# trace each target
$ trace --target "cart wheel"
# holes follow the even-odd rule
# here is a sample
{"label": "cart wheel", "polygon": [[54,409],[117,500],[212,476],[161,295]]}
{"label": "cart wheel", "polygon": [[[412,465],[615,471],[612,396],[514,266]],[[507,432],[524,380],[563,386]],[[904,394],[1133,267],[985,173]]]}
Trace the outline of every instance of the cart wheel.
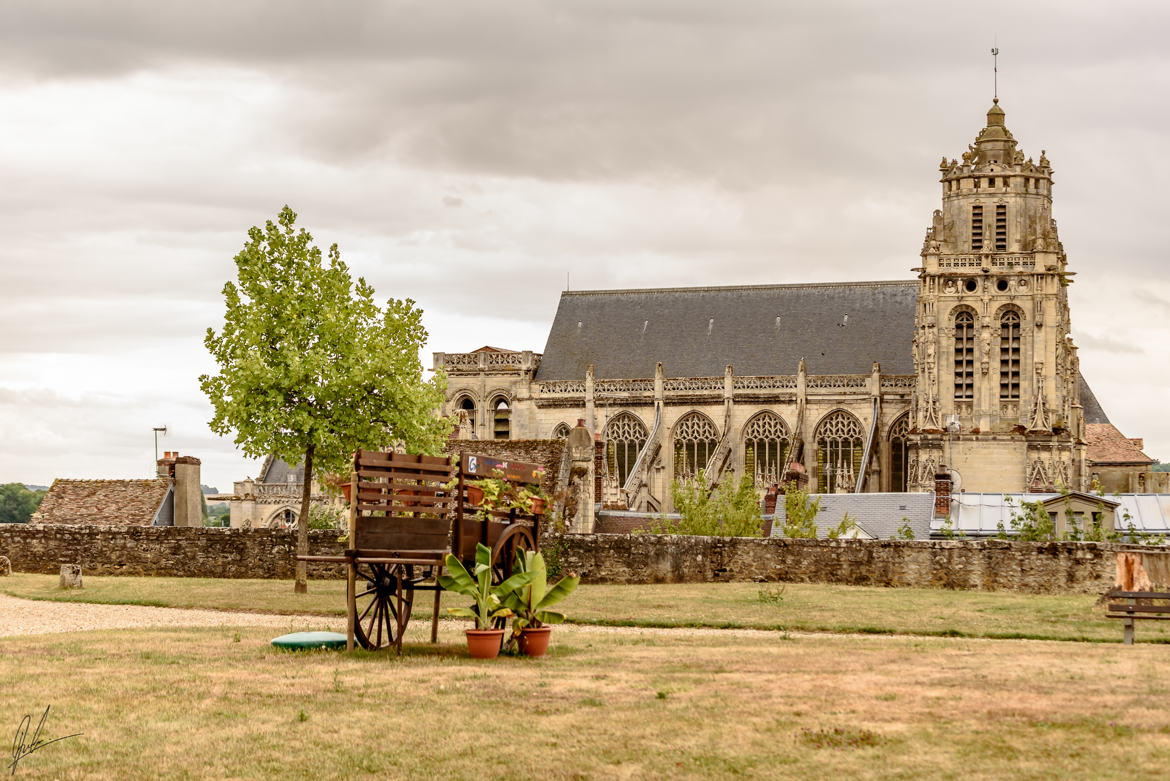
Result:
{"label": "cart wheel", "polygon": [[355,638],[362,647],[371,650],[378,650],[400,643],[410,617],[413,599],[413,565],[375,563],[371,564],[358,562],[355,566],[356,594],[356,614],[354,624]]}
{"label": "cart wheel", "polygon": [[492,578],[494,584],[499,584],[512,575],[516,552],[534,550],[537,548],[530,526],[517,525],[507,529],[496,542],[492,550]]}

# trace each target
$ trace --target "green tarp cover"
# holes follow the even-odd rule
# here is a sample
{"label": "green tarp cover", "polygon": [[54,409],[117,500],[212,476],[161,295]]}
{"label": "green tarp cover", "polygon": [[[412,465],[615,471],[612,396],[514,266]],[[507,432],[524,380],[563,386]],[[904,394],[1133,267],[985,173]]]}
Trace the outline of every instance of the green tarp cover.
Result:
{"label": "green tarp cover", "polygon": [[276,638],[271,641],[272,645],[282,648],[298,649],[321,648],[336,648],[345,647],[347,639],[346,635],[334,632],[316,631],[312,632],[299,632],[287,634]]}

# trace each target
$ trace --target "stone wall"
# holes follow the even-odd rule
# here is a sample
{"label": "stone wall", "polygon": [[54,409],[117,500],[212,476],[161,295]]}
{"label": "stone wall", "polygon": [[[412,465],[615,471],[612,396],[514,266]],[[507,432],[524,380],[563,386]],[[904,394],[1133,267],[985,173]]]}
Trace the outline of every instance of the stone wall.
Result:
{"label": "stone wall", "polygon": [[[40,573],[58,573],[60,563],[81,563],[85,575],[131,575],[236,578],[292,578],[294,574],[296,531],[271,529],[237,529],[190,527],[136,527],[0,524],[0,555],[10,558],[13,571]],[[310,531],[309,551],[316,555],[339,555],[345,546],[337,541],[338,531]],[[313,578],[345,577],[342,565],[309,563],[309,576]]]}
{"label": "stone wall", "polygon": [[833,540],[722,538],[651,535],[565,535],[559,552],[564,569],[578,573],[588,583],[636,583],[778,581],[874,586],[1000,590],[1039,593],[1073,592],[1100,593],[1114,585],[1116,552],[1133,546],[1096,543],[1031,543],[999,540],[957,541]]}
{"label": "stone wall", "polygon": [[[1050,593],[1063,592],[1100,593],[1113,586],[1115,575],[1115,553],[1135,547],[1100,543],[1030,543],[998,540],[962,541],[809,540],[600,534],[562,536],[556,542],[563,567],[594,583],[646,583],[760,581],[810,582],[873,586],[922,587]],[[296,532],[283,530],[158,527],[61,526],[0,524],[0,555],[10,558],[13,571],[56,574],[61,563],[81,563],[85,574],[244,578],[293,578]],[[310,554],[339,554],[344,547],[335,532],[311,531]],[[344,577],[341,565],[310,563],[310,578]]]}

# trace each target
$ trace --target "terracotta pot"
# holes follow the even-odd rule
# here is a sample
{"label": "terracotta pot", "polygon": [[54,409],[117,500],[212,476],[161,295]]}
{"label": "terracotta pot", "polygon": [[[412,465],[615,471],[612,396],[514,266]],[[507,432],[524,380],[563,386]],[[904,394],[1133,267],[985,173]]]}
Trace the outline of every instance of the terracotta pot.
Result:
{"label": "terracotta pot", "polygon": [[483,489],[477,486],[467,486],[466,490],[468,503],[473,506],[478,506],[482,504],[484,496]]}
{"label": "terracotta pot", "polygon": [[346,505],[349,505],[351,502],[351,495],[352,487],[351,483],[347,482],[339,485],[341,489]]}
{"label": "terracotta pot", "polygon": [[521,654],[532,657],[543,657],[547,651],[550,639],[551,627],[546,625],[541,627],[521,629],[518,643]]}
{"label": "terracotta pot", "polygon": [[499,655],[505,631],[502,627],[501,629],[479,630],[465,630],[470,656],[479,659],[493,659]]}
{"label": "terracotta pot", "polygon": [[542,498],[533,498],[531,506],[533,514],[543,514],[547,507],[547,501]]}

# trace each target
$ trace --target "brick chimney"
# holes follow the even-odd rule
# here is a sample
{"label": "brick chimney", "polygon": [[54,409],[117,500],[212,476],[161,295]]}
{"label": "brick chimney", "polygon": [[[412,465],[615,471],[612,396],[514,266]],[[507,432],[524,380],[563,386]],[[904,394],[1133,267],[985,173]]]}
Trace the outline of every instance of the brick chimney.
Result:
{"label": "brick chimney", "polygon": [[935,474],[935,499],[934,516],[942,518],[950,518],[951,508],[952,479],[949,472],[940,472]]}

